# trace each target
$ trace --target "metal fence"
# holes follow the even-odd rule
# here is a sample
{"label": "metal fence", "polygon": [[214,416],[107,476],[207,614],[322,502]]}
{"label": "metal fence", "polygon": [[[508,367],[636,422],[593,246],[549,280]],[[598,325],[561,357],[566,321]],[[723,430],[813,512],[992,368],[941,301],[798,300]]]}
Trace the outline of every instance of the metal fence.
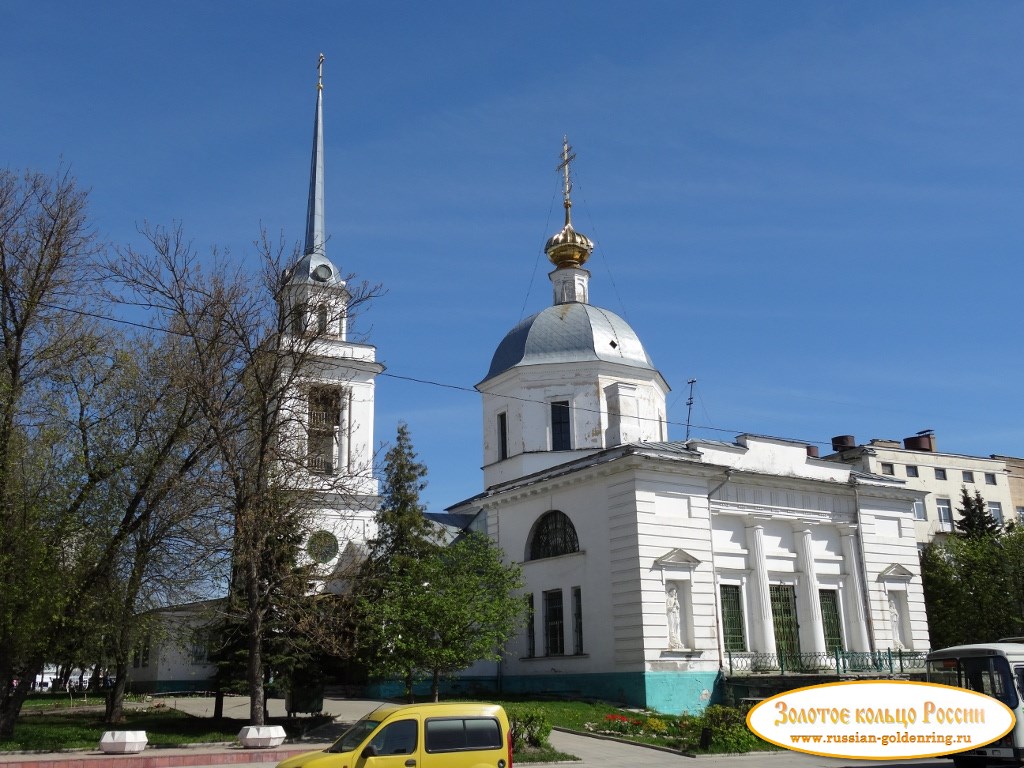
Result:
{"label": "metal fence", "polygon": [[833,652],[819,653],[795,653],[785,654],[746,652],[726,652],[729,675],[780,674],[824,674],[834,673],[838,675],[877,674],[901,674],[924,670],[926,651],[911,651],[900,649],[887,649],[868,652],[846,651],[837,648]]}

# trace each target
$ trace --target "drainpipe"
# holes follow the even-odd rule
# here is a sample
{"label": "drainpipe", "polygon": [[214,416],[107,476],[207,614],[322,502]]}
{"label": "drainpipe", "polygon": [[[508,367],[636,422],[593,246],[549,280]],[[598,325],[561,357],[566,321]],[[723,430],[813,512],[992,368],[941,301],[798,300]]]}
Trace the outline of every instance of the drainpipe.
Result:
{"label": "drainpipe", "polygon": [[709,519],[709,541],[711,554],[712,584],[715,612],[716,640],[718,655],[719,671],[720,675],[724,669],[724,653],[723,636],[721,622],[721,610],[716,568],[713,529],[713,520],[711,508],[711,497],[728,483],[734,470],[730,468],[726,468],[724,477],[707,495]]}
{"label": "drainpipe", "polygon": [[862,598],[865,604],[866,612],[865,619],[867,624],[870,650],[873,654],[877,650],[872,617],[872,605],[870,597],[870,589],[868,585],[868,576],[864,556],[863,523],[861,517],[861,510],[858,486],[854,484],[853,488],[855,496],[855,516],[857,527],[857,542],[860,550],[859,554],[861,575]]}

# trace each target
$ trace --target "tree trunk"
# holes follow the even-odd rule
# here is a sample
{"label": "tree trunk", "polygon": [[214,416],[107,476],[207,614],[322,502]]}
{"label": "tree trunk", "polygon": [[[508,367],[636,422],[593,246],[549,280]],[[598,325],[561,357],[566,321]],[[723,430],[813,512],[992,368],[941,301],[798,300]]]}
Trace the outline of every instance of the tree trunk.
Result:
{"label": "tree trunk", "polygon": [[413,688],[413,672],[411,669],[406,672],[405,681],[406,695],[408,703],[415,703]]}
{"label": "tree trunk", "polygon": [[128,668],[126,660],[117,660],[115,667],[116,672],[115,683],[107,695],[104,722],[106,724],[115,725],[121,723],[123,719],[123,702],[127,684]]}
{"label": "tree trunk", "polygon": [[263,676],[264,671],[262,658],[263,644],[262,616],[260,610],[259,603],[257,574],[253,563],[246,563],[247,579],[248,645],[249,652],[247,674],[250,698],[250,707],[249,724],[259,726],[265,725],[265,692]]}
{"label": "tree trunk", "polygon": [[0,739],[8,739],[13,736],[15,723],[30,689],[29,681],[20,678],[18,687],[11,689],[9,681],[4,687],[8,695],[3,696],[0,702]]}
{"label": "tree trunk", "polygon": [[436,667],[433,671],[432,688],[432,699],[435,703],[439,701],[439,671]]}
{"label": "tree trunk", "polygon": [[223,719],[224,703],[224,693],[222,688],[218,687],[215,693],[215,703],[213,716],[215,720],[219,720]]}

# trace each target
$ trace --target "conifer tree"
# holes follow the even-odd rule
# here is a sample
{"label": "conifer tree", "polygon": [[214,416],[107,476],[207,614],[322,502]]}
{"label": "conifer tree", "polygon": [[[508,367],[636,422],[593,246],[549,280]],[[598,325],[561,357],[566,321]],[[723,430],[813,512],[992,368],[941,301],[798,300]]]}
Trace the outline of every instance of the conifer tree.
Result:
{"label": "conifer tree", "polygon": [[988,511],[987,506],[979,491],[976,490],[973,498],[966,487],[962,485],[960,513],[962,517],[955,524],[960,535],[971,538],[993,537],[999,534],[1002,529],[1001,523],[995,520]]}
{"label": "conifer tree", "polygon": [[434,528],[424,515],[425,509],[420,501],[419,494],[426,486],[427,468],[416,460],[417,456],[413,448],[407,425],[403,422],[398,425],[395,445],[386,453],[383,471],[383,485],[380,508],[377,515],[378,534],[370,543],[370,566],[380,565],[390,559],[403,556],[416,557],[426,554],[438,544],[437,535]]}

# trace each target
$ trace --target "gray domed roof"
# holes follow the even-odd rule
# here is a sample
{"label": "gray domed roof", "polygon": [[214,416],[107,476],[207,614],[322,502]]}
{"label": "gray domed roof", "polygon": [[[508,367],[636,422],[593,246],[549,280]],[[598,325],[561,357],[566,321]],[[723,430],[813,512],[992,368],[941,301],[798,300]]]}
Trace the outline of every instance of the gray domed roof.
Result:
{"label": "gray domed roof", "polygon": [[609,311],[583,303],[565,303],[549,307],[521,322],[507,334],[498,347],[492,359],[485,381],[514,367],[546,363],[582,362],[598,360],[619,363],[643,369],[654,370],[654,366],[633,329],[621,318]]}

